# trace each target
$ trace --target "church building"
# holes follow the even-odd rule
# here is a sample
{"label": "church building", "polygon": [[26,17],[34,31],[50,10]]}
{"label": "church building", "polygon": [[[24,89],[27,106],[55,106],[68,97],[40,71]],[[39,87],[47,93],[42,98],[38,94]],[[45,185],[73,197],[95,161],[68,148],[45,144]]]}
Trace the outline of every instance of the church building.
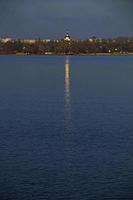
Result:
{"label": "church building", "polygon": [[69,34],[67,32],[66,35],[64,37],[64,41],[71,41],[71,38]]}

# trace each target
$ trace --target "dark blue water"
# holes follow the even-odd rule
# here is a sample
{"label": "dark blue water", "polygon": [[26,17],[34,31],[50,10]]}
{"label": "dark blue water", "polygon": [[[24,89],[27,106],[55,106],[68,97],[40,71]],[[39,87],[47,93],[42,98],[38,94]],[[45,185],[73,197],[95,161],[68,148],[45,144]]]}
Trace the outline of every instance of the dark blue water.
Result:
{"label": "dark blue water", "polygon": [[0,56],[0,200],[101,200],[133,199],[133,57],[73,57],[37,56],[22,57],[12,56]]}

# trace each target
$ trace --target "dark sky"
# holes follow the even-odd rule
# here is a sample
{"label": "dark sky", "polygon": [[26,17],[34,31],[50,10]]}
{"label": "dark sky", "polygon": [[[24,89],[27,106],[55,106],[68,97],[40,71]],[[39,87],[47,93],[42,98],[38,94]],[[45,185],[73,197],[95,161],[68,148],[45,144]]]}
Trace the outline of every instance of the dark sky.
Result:
{"label": "dark sky", "polygon": [[127,36],[133,36],[133,0],[0,0],[0,37],[6,36],[18,38],[26,37],[27,38],[62,38],[67,30],[75,38],[86,38],[94,35],[98,37],[104,37]]}

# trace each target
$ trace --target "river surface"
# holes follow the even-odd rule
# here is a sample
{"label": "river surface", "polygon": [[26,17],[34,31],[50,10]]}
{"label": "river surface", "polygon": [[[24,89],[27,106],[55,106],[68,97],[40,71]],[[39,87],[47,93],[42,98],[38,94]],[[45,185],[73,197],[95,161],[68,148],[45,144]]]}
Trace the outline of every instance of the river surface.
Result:
{"label": "river surface", "polygon": [[55,56],[0,56],[0,200],[105,200],[126,200],[133,199],[133,57],[127,56],[97,56],[87,57],[75,56],[71,57]]}

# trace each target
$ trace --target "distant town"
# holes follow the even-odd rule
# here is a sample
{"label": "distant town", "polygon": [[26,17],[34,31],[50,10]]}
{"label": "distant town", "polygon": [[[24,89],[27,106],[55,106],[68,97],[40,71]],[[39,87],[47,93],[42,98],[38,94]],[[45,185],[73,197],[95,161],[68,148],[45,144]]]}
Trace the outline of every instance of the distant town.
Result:
{"label": "distant town", "polygon": [[4,38],[0,38],[0,54],[3,55],[7,54],[26,55],[77,55],[129,55],[133,55],[133,37],[128,37],[106,38],[98,38],[94,36],[83,40],[81,39],[75,39],[71,37],[67,32],[64,37],[61,39],[39,39],[41,38],[35,39],[20,39]]}

